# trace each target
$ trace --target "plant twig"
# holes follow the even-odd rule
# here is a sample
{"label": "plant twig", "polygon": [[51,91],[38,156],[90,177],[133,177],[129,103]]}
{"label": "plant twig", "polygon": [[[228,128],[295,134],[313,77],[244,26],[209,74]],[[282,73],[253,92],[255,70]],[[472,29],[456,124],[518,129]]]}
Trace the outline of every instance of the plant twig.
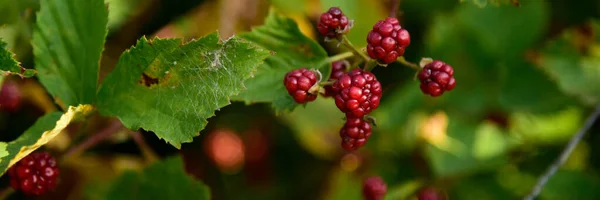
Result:
{"label": "plant twig", "polygon": [[327,59],[328,61],[328,62],[332,63],[338,61],[344,60],[350,58],[354,56],[354,53],[352,52],[345,52],[343,53],[342,53],[332,56]]}
{"label": "plant twig", "polygon": [[412,63],[406,60],[404,56],[402,56],[398,58],[397,61],[405,66],[409,67],[418,71],[422,69],[417,65],[418,64]]}
{"label": "plant twig", "polygon": [[103,141],[109,137],[114,133],[123,128],[123,127],[119,120],[113,120],[107,127],[101,130],[95,134],[89,137],[84,141],[72,148],[66,153],[65,153],[63,157],[66,158],[80,153],[94,146]]}
{"label": "plant twig", "polygon": [[341,41],[344,46],[345,46],[357,55],[361,57],[364,61],[368,61],[370,58],[368,57],[362,52],[353,45],[351,43],[347,37],[345,36],[347,35],[342,35],[341,37],[342,41]]}
{"label": "plant twig", "polygon": [[150,163],[154,163],[153,162],[158,160],[158,157],[156,153],[148,146],[143,137],[139,131],[129,131],[130,134],[132,138],[140,150],[141,150],[142,154],[146,160]]}
{"label": "plant twig", "polygon": [[549,180],[566,161],[574,149],[581,140],[592,126],[597,119],[600,115],[600,105],[598,105],[595,110],[587,119],[584,124],[582,128],[579,129],[577,133],[573,136],[565,148],[560,155],[560,156],[547,170],[538,180],[538,181],[532,190],[523,200],[533,200],[538,196],[545,185]]}
{"label": "plant twig", "polygon": [[6,187],[0,191],[0,199],[8,199],[9,196],[12,195],[15,191],[10,185]]}

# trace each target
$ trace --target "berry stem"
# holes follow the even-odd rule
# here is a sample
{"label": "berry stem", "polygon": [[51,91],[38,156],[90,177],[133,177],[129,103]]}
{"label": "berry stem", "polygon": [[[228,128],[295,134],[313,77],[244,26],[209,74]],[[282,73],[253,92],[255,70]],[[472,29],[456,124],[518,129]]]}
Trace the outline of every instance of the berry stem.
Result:
{"label": "berry stem", "polygon": [[141,151],[143,156],[146,160],[148,163],[152,163],[158,160],[158,156],[157,155],[148,145],[145,141],[143,137],[140,133],[139,131],[128,131],[130,135],[138,147]]}
{"label": "berry stem", "polygon": [[332,56],[327,59],[329,63],[332,63],[338,61],[344,60],[350,58],[354,56],[354,53],[352,52],[346,52],[342,53]]}
{"label": "berry stem", "polygon": [[367,61],[371,59],[368,57],[353,45],[352,44],[346,36],[347,35],[343,35],[341,36],[342,40],[342,44],[351,50],[356,55],[360,56],[363,60]]}
{"label": "berry stem", "polygon": [[72,148],[66,153],[63,156],[63,158],[67,158],[80,153],[98,144],[108,138],[114,133],[125,127],[117,120],[113,120],[107,127],[101,130],[95,134],[89,137],[84,141],[80,143]]}
{"label": "berry stem", "polygon": [[333,85],[333,82],[334,84],[336,80],[331,80],[327,81],[319,82],[319,85],[322,86],[328,86]]}
{"label": "berry stem", "polygon": [[366,62],[364,67],[363,70],[369,72],[377,66],[377,62],[373,60],[370,60]]}
{"label": "berry stem", "polygon": [[412,63],[406,60],[404,56],[402,56],[398,58],[397,61],[405,66],[409,67],[418,71],[422,70],[420,69],[422,68],[417,65],[418,64]]}

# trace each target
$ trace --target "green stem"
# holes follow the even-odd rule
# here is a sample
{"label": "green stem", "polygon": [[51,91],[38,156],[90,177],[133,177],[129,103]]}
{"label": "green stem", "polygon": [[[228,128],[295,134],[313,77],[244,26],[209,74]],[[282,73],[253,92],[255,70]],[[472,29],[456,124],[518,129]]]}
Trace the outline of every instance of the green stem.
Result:
{"label": "green stem", "polygon": [[406,66],[416,70],[419,71],[422,69],[417,65],[418,64],[412,63],[408,61],[402,56],[398,58],[397,61],[402,64]]}
{"label": "green stem", "polygon": [[354,54],[359,55],[362,59],[366,61],[370,60],[370,58],[366,56],[363,52],[358,49],[353,45],[351,43],[347,37],[345,36],[347,35],[343,35],[341,36],[342,40],[342,44],[351,50]]}
{"label": "green stem", "polygon": [[319,83],[320,86],[325,86],[334,85],[332,84],[336,81],[335,80],[331,80],[329,81],[324,81]]}
{"label": "green stem", "polygon": [[370,60],[366,62],[364,67],[363,70],[369,72],[377,66],[377,64],[374,60]]}
{"label": "green stem", "polygon": [[344,60],[350,58],[354,56],[354,53],[352,52],[345,52],[343,53],[342,53],[332,56],[327,59],[328,61],[328,62],[332,63],[338,61]]}

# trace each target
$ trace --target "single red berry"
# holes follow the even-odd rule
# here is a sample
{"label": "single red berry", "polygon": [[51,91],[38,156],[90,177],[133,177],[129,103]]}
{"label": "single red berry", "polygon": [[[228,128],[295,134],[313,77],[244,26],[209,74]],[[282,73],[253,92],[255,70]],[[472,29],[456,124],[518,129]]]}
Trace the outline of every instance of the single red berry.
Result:
{"label": "single red berry", "polygon": [[[336,80],[340,77],[345,74],[347,69],[349,68],[349,64],[347,61],[343,60],[344,61],[337,61],[332,63],[332,71],[329,80]],[[325,93],[323,96],[327,97],[329,96],[333,96],[336,94],[335,93],[332,86],[330,85],[324,87],[325,91]]]}
{"label": "single red berry", "polygon": [[5,81],[0,90],[0,109],[10,112],[16,112],[20,108],[21,102],[21,93],[16,83],[15,83],[11,81]]}
{"label": "single red berry", "polygon": [[340,136],[342,140],[341,146],[348,151],[352,151],[364,146],[368,139],[371,135],[372,131],[371,125],[366,121],[361,118],[347,118],[346,122],[340,131]]}
{"label": "single red berry", "polygon": [[364,180],[363,185],[363,196],[365,200],[382,200],[385,195],[387,191],[387,186],[386,184],[381,177],[377,176],[372,176]]}
{"label": "single red berry", "polygon": [[336,106],[349,117],[357,118],[366,115],[379,106],[381,95],[382,97],[382,90],[381,85],[374,75],[372,73],[361,70],[363,69],[356,68],[350,72],[339,77],[339,78],[333,85],[333,90],[336,94],[335,99]]}
{"label": "single red berry", "polygon": [[419,200],[445,200],[447,199],[446,194],[439,190],[431,187],[427,187],[420,190],[419,191],[417,195],[418,199]]}
{"label": "single red berry", "polygon": [[315,72],[304,68],[300,69],[293,70],[286,74],[284,80],[284,84],[288,92],[293,98],[297,103],[304,103],[314,101],[318,95],[308,91],[317,83],[317,78]]}
{"label": "single red berry", "polygon": [[34,152],[23,158],[9,169],[8,174],[11,179],[10,183],[13,189],[22,191],[24,193],[30,195],[41,195],[55,188],[57,184],[60,171],[57,165],[56,159],[46,152]]}
{"label": "single red berry", "polygon": [[420,88],[423,93],[435,97],[442,95],[446,91],[452,90],[455,86],[456,82],[453,76],[454,72],[453,68],[449,65],[439,60],[436,60],[426,65],[425,65],[418,75],[418,77],[421,83]]}
{"label": "single red berry", "polygon": [[367,38],[368,45],[367,46],[367,52],[370,57],[377,60],[381,63],[388,64],[394,62],[399,56],[403,56],[404,52],[406,48],[410,43],[410,36],[408,31],[400,26],[399,21],[395,18],[388,17],[384,20],[380,20],[374,25],[372,30],[368,33]]}
{"label": "single red berry", "polygon": [[333,38],[348,31],[349,27],[349,20],[338,7],[331,7],[326,13],[321,14],[320,18],[317,24],[317,28],[320,34],[326,37]]}

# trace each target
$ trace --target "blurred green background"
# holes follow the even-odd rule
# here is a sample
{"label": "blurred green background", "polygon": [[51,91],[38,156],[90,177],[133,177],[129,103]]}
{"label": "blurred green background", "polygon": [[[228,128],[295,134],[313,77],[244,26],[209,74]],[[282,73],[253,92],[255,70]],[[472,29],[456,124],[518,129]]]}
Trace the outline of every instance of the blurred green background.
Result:
{"label": "blurred green background", "polygon": [[[520,199],[530,191],[537,179],[556,158],[572,135],[580,128],[592,109],[600,100],[600,4],[598,0],[520,0],[520,7],[503,0],[400,0],[398,16],[402,26],[411,33],[411,43],[405,54],[406,59],[417,63],[423,56],[441,60],[455,67],[456,89],[438,98],[424,96],[413,78],[414,71],[397,63],[374,70],[384,89],[381,106],[371,114],[378,120],[373,135],[364,148],[352,153],[344,152],[340,146],[339,129],[344,121],[331,98],[318,98],[315,102],[296,108],[293,112],[275,115],[269,105],[235,103],[218,111],[201,134],[179,151],[160,140],[153,134],[143,134],[150,145],[162,157],[177,154],[183,155],[187,172],[208,185],[214,199],[361,199],[362,178],[374,175],[382,176],[388,185],[387,199],[416,199],[414,192],[425,185],[442,189],[450,199],[471,200]],[[101,79],[114,68],[120,54],[142,36],[197,38],[216,30],[225,38],[261,25],[271,6],[294,20],[303,33],[323,45],[332,56],[340,51],[317,34],[315,27],[318,16],[332,6],[339,6],[349,18],[354,20],[354,26],[348,36],[356,46],[366,46],[366,36],[375,22],[388,16],[394,3],[389,0],[107,0],[109,11],[109,32],[101,63]],[[146,165],[141,159],[141,153],[133,142],[116,133],[110,141],[104,142],[65,164],[60,189],[40,199],[102,199],[112,181],[126,169],[140,169]],[[600,199],[600,147],[600,124],[596,123],[565,164],[542,191],[539,200]],[[0,0],[0,36],[25,67],[32,69],[31,34],[39,4],[37,0]],[[20,112],[0,112],[0,137],[4,142],[14,139],[44,113],[55,109],[53,102],[36,80],[10,77],[4,81],[17,83],[25,97]],[[80,138],[72,131],[46,146],[50,150],[61,151]],[[93,123],[83,130],[91,133],[102,127]],[[8,187],[8,179],[2,177],[2,187]],[[25,198],[14,193],[11,198]]]}

